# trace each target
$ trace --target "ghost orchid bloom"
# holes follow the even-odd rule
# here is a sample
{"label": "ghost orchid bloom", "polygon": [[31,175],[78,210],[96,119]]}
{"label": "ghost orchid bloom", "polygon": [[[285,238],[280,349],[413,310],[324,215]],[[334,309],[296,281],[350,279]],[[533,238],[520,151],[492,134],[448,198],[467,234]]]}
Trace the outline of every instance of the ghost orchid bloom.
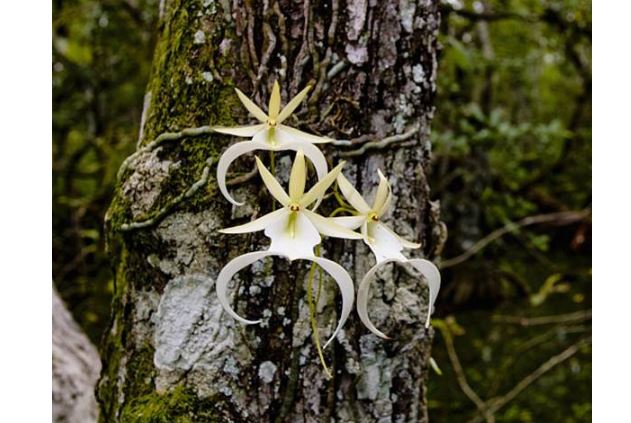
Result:
{"label": "ghost orchid bloom", "polygon": [[264,150],[277,151],[286,150],[303,151],[313,164],[319,179],[322,179],[328,170],[326,159],[322,153],[314,144],[330,142],[330,138],[315,136],[282,124],[303,101],[312,86],[308,86],[299,93],[281,110],[280,86],[276,80],[273,86],[268,108],[268,114],[264,112],[242,92],[238,88],[234,88],[240,100],[245,107],[260,123],[253,125],[230,127],[212,127],[217,132],[242,137],[252,138],[249,142],[240,142],[229,147],[221,156],[217,166],[217,182],[221,192],[228,201],[235,205],[242,205],[244,202],[238,202],[232,198],[227,189],[225,179],[228,168],[233,161],[240,156],[256,150]]}
{"label": "ghost orchid bloom", "polygon": [[315,262],[331,275],[338,285],[342,294],[343,305],[340,320],[332,336],[326,343],[325,347],[333,340],[347,319],[354,299],[354,290],[352,280],[346,271],[339,264],[314,255],[314,247],[321,242],[320,234],[333,237],[352,239],[362,239],[361,235],[306,208],[321,197],[340,173],[344,163],[342,162],[305,193],[306,171],[303,151],[298,150],[291,170],[288,194],[257,157],[256,159],[257,167],[267,189],[282,206],[279,210],[274,211],[246,224],[221,230],[222,233],[235,234],[254,232],[264,230],[265,235],[271,239],[271,245],[267,251],[248,253],[234,259],[223,268],[218,277],[216,285],[218,297],[225,310],[235,319],[246,324],[253,324],[261,322],[244,319],[235,312],[229,304],[226,294],[228,283],[237,272],[258,260],[273,255],[286,257],[290,260],[303,259]]}
{"label": "ghost orchid bloom", "polygon": [[350,229],[356,229],[360,227],[364,240],[376,257],[376,264],[369,270],[360,283],[357,294],[357,312],[364,325],[373,333],[383,338],[389,339],[384,333],[378,330],[370,320],[367,312],[368,296],[371,282],[378,269],[387,263],[396,262],[411,265],[425,277],[429,288],[429,298],[428,313],[425,326],[429,326],[431,313],[440,287],[441,278],[438,270],[432,262],[424,259],[409,259],[402,254],[401,250],[419,248],[420,244],[408,241],[399,236],[391,229],[381,222],[381,218],[389,209],[392,197],[391,189],[387,179],[379,169],[378,171],[380,182],[376,191],[372,208],[361,195],[341,173],[337,179],[338,185],[344,197],[357,211],[357,215],[353,216],[333,218],[335,222]]}

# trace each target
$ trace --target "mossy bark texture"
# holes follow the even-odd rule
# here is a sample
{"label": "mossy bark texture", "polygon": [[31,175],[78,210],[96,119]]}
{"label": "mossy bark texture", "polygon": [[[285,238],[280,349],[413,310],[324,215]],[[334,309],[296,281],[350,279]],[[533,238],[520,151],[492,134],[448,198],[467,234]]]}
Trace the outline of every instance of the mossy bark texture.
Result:
{"label": "mossy bark texture", "polygon": [[[384,342],[368,332],[353,313],[337,340],[324,352],[334,377],[327,380],[313,343],[305,290],[308,266],[300,261],[268,260],[240,273],[235,280],[234,306],[241,315],[264,319],[260,325],[243,327],[225,314],[216,299],[214,281],[222,266],[237,255],[266,248],[267,242],[262,234],[222,236],[217,229],[245,222],[270,211],[274,206],[257,176],[229,186],[236,199],[246,201],[245,207],[232,207],[217,191],[214,168],[222,151],[234,140],[218,133],[178,139],[137,155],[124,172],[106,219],[116,281],[112,323],[103,348],[104,367],[97,391],[104,422],[391,422],[427,421],[426,386],[432,332],[423,327],[427,304],[427,287],[398,266],[384,270],[373,285],[369,311],[376,325],[394,338]],[[393,210],[385,220],[401,235],[424,245],[410,255],[434,258],[442,240],[437,204],[431,202],[426,176],[430,153],[429,130],[435,86],[438,15],[436,2],[404,0],[316,0],[292,1],[166,0],[161,2],[160,34],[145,103],[139,146],[147,145],[160,134],[198,126],[244,124],[250,121],[234,93],[234,86],[251,95],[258,104],[265,104],[273,81],[279,79],[285,102],[309,82],[315,84],[308,100],[287,123],[307,131],[349,141],[346,146],[322,146],[331,165],[346,157],[345,175],[364,193],[371,193],[378,181],[377,168],[387,173],[394,192]],[[362,242],[325,239],[322,254],[344,265],[357,284],[375,260]],[[339,296],[332,280],[322,279],[317,309],[321,340],[332,334],[339,311]],[[286,182],[292,154],[282,152],[275,155],[276,175]],[[250,173],[254,161],[251,155],[234,162],[229,179]],[[198,181],[210,165],[209,182],[174,206],[171,202]],[[133,230],[120,231],[127,224],[161,216],[155,223]],[[319,209],[325,216],[337,207],[332,196]],[[393,141],[386,145],[375,143],[385,137]],[[269,165],[267,152],[258,154]],[[170,213],[158,214],[167,205]]]}

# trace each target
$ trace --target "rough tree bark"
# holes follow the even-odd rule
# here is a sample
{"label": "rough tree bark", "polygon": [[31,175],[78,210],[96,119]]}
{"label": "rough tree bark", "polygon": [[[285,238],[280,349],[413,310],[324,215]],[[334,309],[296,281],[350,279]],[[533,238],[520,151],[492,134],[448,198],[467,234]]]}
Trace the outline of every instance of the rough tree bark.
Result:
{"label": "rough tree bark", "polygon": [[[262,325],[243,327],[223,313],[214,292],[214,279],[224,264],[237,255],[264,248],[267,243],[262,234],[231,236],[218,234],[216,229],[247,221],[273,207],[257,176],[248,179],[254,158],[242,158],[232,167],[233,176],[246,175],[230,187],[236,199],[247,199],[247,205],[234,209],[217,191],[214,166],[220,153],[234,140],[216,133],[182,137],[137,154],[124,173],[105,221],[116,278],[112,325],[104,346],[104,367],[98,390],[102,421],[157,421],[316,422],[427,421],[426,386],[432,332],[422,327],[427,307],[427,288],[399,267],[386,270],[374,285],[370,308],[373,322],[396,339],[387,343],[368,333],[354,313],[335,343],[325,353],[334,370],[333,380],[326,380],[312,342],[305,293],[306,263],[274,260],[240,273],[234,303],[241,315],[264,318]],[[161,1],[160,35],[146,97],[139,147],[146,146],[162,132],[206,125],[247,123],[249,119],[233,92],[235,85],[264,105],[273,81],[279,79],[285,101],[310,81],[316,83],[306,107],[301,108],[292,126],[348,141],[347,145],[323,147],[331,163],[348,159],[344,172],[360,191],[371,192],[377,181],[377,167],[388,173],[395,197],[392,215],[387,219],[399,234],[423,243],[423,249],[411,254],[434,257],[442,240],[437,205],[431,202],[426,176],[430,152],[429,133],[436,74],[436,35],[439,17],[436,2],[407,0],[201,1]],[[324,240],[323,255],[341,263],[358,283],[374,261],[362,242]],[[322,340],[334,329],[339,308],[335,285],[325,281],[317,313]],[[286,180],[292,154],[276,154],[276,173]],[[174,200],[201,179],[198,190],[174,205]],[[333,211],[331,198],[320,209],[323,214]],[[124,225],[158,217],[136,228]],[[210,176],[206,184],[203,177],[206,166]]]}

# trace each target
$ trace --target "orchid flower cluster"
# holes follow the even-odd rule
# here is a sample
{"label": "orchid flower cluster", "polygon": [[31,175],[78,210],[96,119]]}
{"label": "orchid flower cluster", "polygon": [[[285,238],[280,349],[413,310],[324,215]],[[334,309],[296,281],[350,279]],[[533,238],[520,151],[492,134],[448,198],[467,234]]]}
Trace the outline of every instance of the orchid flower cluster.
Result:
{"label": "orchid flower cluster", "polygon": [[[217,132],[251,139],[234,144],[223,153],[217,166],[217,180],[221,192],[229,202],[237,206],[242,204],[231,197],[226,186],[226,173],[231,163],[239,156],[256,150],[279,151],[290,150],[295,151],[287,192],[259,158],[255,158],[259,175],[271,195],[282,207],[243,225],[227,228],[219,231],[228,234],[240,234],[261,231],[271,240],[268,250],[247,253],[232,259],[219,273],[216,286],[219,301],[230,316],[245,324],[256,324],[261,320],[248,320],[238,315],[231,306],[227,294],[229,282],[236,273],[259,260],[272,256],[279,256],[290,260],[307,260],[318,265],[336,281],[342,296],[342,311],[336,328],[324,347],[334,340],[350,314],[355,294],[352,278],[342,266],[315,253],[313,249],[320,244],[323,236],[364,241],[375,255],[376,263],[363,278],[357,289],[357,312],[364,325],[377,336],[388,339],[386,335],[377,329],[369,319],[367,307],[370,284],[376,273],[384,264],[394,262],[410,264],[424,276],[429,286],[429,310],[425,324],[428,328],[434,303],[440,287],[440,273],[434,264],[425,259],[408,259],[401,250],[419,248],[421,245],[403,239],[381,221],[390,207],[392,196],[390,184],[382,172],[378,171],[380,181],[371,206],[342,174],[343,161],[329,172],[325,157],[315,144],[331,142],[331,139],[310,134],[283,124],[307,96],[310,86],[306,87],[281,109],[280,85],[275,81],[266,113],[237,88],[236,93],[245,107],[260,123],[248,126],[228,127],[213,127]],[[324,217],[315,211],[327,191],[336,180],[343,197],[355,209],[352,216]],[[316,171],[318,182],[305,192],[307,179],[306,157],[311,161]]]}

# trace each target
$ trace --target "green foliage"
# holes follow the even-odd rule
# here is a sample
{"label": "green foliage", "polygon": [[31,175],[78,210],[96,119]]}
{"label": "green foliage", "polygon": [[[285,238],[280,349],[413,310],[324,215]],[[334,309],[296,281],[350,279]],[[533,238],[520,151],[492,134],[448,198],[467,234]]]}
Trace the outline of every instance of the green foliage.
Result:
{"label": "green foliage", "polygon": [[103,226],[104,215],[113,193],[116,172],[123,159],[133,151],[138,135],[138,127],[142,110],[144,92],[150,69],[158,7],[158,0],[142,0],[137,2],[74,0],[54,1],[53,39],[53,278],[62,296],[91,339],[97,344],[109,318],[109,309],[113,286],[110,266],[106,256]]}
{"label": "green foliage", "polygon": [[[591,207],[591,8],[589,1],[516,1],[443,2],[442,50],[438,75],[437,111],[433,125],[433,194],[441,200],[442,215],[450,232],[443,258],[457,257],[484,237],[505,227],[505,233],[461,263],[443,269],[444,284],[437,305],[437,314],[454,313],[460,325],[453,335],[456,354],[460,357],[465,378],[483,401],[500,398],[552,356],[591,334],[591,319],[529,326],[518,324],[522,316],[556,316],[586,309],[591,305],[591,224],[589,217],[569,222],[559,219],[544,224],[520,225],[528,217],[568,211],[580,211]],[[590,421],[590,354],[589,347],[543,375],[494,414],[497,422],[572,421]],[[438,421],[465,421],[477,413],[475,404],[462,390],[446,349],[445,339],[439,336],[432,353],[445,375],[430,378],[430,417]],[[501,315],[516,317],[516,323],[501,322]]]}

